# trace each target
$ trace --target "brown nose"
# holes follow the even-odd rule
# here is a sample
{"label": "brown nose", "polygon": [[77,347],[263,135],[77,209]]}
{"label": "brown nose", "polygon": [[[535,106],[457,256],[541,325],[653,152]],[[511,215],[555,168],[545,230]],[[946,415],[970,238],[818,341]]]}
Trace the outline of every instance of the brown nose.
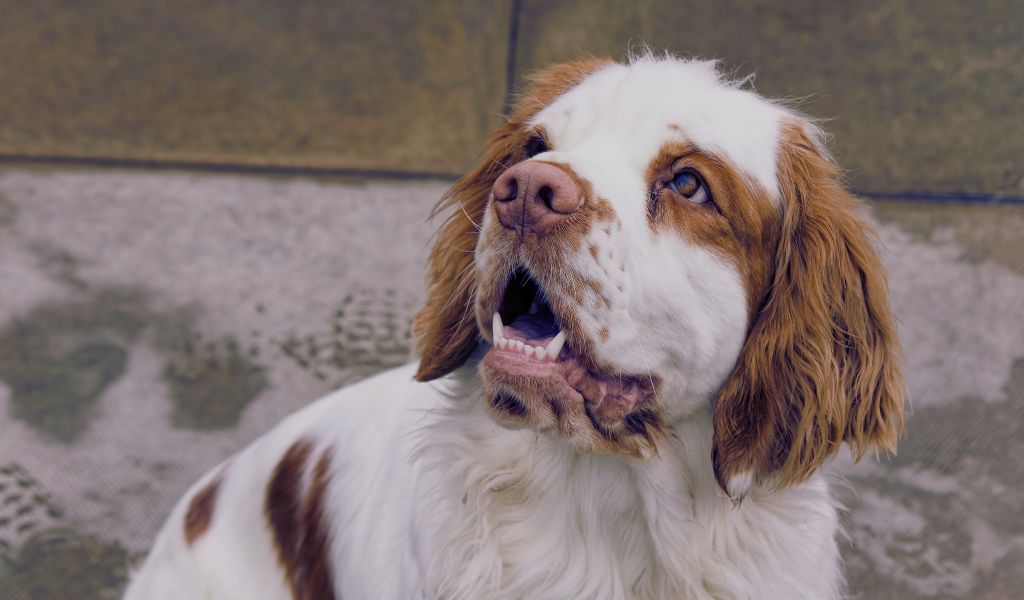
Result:
{"label": "brown nose", "polygon": [[541,162],[527,161],[513,166],[504,172],[494,183],[493,192],[498,219],[504,227],[524,233],[529,231],[541,235],[580,208],[583,200],[579,187],[568,173],[559,167]]}

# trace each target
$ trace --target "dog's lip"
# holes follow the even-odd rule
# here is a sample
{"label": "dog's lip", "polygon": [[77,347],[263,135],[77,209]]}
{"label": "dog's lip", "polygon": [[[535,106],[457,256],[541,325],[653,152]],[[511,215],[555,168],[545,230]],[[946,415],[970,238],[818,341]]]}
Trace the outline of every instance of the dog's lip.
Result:
{"label": "dog's lip", "polygon": [[561,357],[556,361],[544,361],[502,348],[492,347],[484,357],[484,361],[492,371],[501,373],[501,388],[515,396],[543,381],[559,382],[554,389],[561,389],[560,398],[546,397],[547,401],[565,406],[571,403],[582,402],[585,410],[595,425],[603,431],[611,431],[621,427],[622,422],[629,414],[643,406],[653,395],[655,383],[651,378],[607,372],[593,372],[573,353]]}

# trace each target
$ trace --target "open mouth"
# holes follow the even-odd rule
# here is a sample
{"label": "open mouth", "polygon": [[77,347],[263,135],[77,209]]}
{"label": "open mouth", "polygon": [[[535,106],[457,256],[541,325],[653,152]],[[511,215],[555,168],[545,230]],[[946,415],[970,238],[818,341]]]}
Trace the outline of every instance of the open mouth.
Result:
{"label": "open mouth", "polygon": [[619,430],[642,428],[642,423],[631,423],[630,417],[642,407],[650,404],[647,400],[653,393],[654,385],[650,377],[604,372],[594,367],[569,340],[541,285],[524,269],[518,269],[508,281],[499,306],[492,316],[492,348],[485,358],[486,367],[496,380],[491,387],[492,403],[506,416],[522,417],[530,412],[541,410],[557,416],[570,408],[583,409],[598,430],[607,435],[614,435]]}
{"label": "open mouth", "polygon": [[511,357],[525,359],[513,362],[521,368],[522,374],[527,374],[532,369],[537,370],[537,374],[547,373],[541,365],[548,363],[557,363],[565,350],[566,358],[572,353],[566,346],[566,334],[561,328],[539,285],[525,270],[519,269],[510,279],[503,296],[500,309],[492,315],[492,343]]}

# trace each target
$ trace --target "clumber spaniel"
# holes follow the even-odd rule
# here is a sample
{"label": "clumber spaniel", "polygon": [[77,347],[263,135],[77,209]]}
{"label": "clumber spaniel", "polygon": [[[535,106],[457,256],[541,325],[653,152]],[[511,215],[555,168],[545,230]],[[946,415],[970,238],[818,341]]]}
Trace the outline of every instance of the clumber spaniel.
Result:
{"label": "clumber spaniel", "polygon": [[893,449],[902,425],[903,391],[898,344],[883,274],[863,223],[824,148],[822,130],[792,110],[725,79],[712,63],[646,55],[624,64],[595,60],[558,65],[538,74],[505,123],[492,134],[479,165],[455,184],[438,208],[447,215],[429,259],[429,292],[413,326],[419,361],[336,392],[292,416],[200,480],[178,504],[128,591],[131,599],[501,599],[834,598],[844,593],[837,537],[837,504],[818,469],[847,441],[857,458],[872,448]]}

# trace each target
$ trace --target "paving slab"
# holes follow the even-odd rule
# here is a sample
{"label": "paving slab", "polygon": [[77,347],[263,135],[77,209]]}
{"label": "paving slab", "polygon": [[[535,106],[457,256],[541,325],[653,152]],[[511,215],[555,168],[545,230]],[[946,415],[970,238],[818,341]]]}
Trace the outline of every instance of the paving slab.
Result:
{"label": "paving slab", "polygon": [[412,0],[374,1],[235,2],[228,0],[182,0],[171,2],[39,0],[3,3],[0,13],[0,154],[242,164],[452,173],[464,169],[475,155],[485,134],[499,119],[505,88],[506,54],[510,9],[495,10],[488,4],[447,1],[425,3]]}
{"label": "paving slab", "polygon": [[640,50],[643,44],[680,55],[723,59],[724,69],[740,77],[757,73],[752,85],[769,96],[794,99],[810,115],[828,120],[828,128],[836,135],[833,148],[857,189],[868,191],[966,192],[1024,197],[1024,42],[1024,3],[1011,0],[959,1],[872,0],[857,2],[742,0],[707,2],[572,0],[561,2],[522,0],[516,70],[522,74],[543,65],[586,55],[622,57],[627,49]]}
{"label": "paving slab", "polygon": [[[409,360],[409,320],[423,294],[423,265],[432,229],[424,221],[446,183],[105,170],[101,171],[0,167],[0,597],[5,599],[106,598],[122,589],[127,566],[140,559],[172,505],[195,478],[297,409],[330,390]],[[906,352],[913,407],[898,457],[852,465],[844,457],[832,467],[846,511],[845,567],[855,598],[1014,598],[1024,586],[1024,469],[1016,458],[1024,448],[1024,207],[885,202],[868,205],[879,236]]]}

